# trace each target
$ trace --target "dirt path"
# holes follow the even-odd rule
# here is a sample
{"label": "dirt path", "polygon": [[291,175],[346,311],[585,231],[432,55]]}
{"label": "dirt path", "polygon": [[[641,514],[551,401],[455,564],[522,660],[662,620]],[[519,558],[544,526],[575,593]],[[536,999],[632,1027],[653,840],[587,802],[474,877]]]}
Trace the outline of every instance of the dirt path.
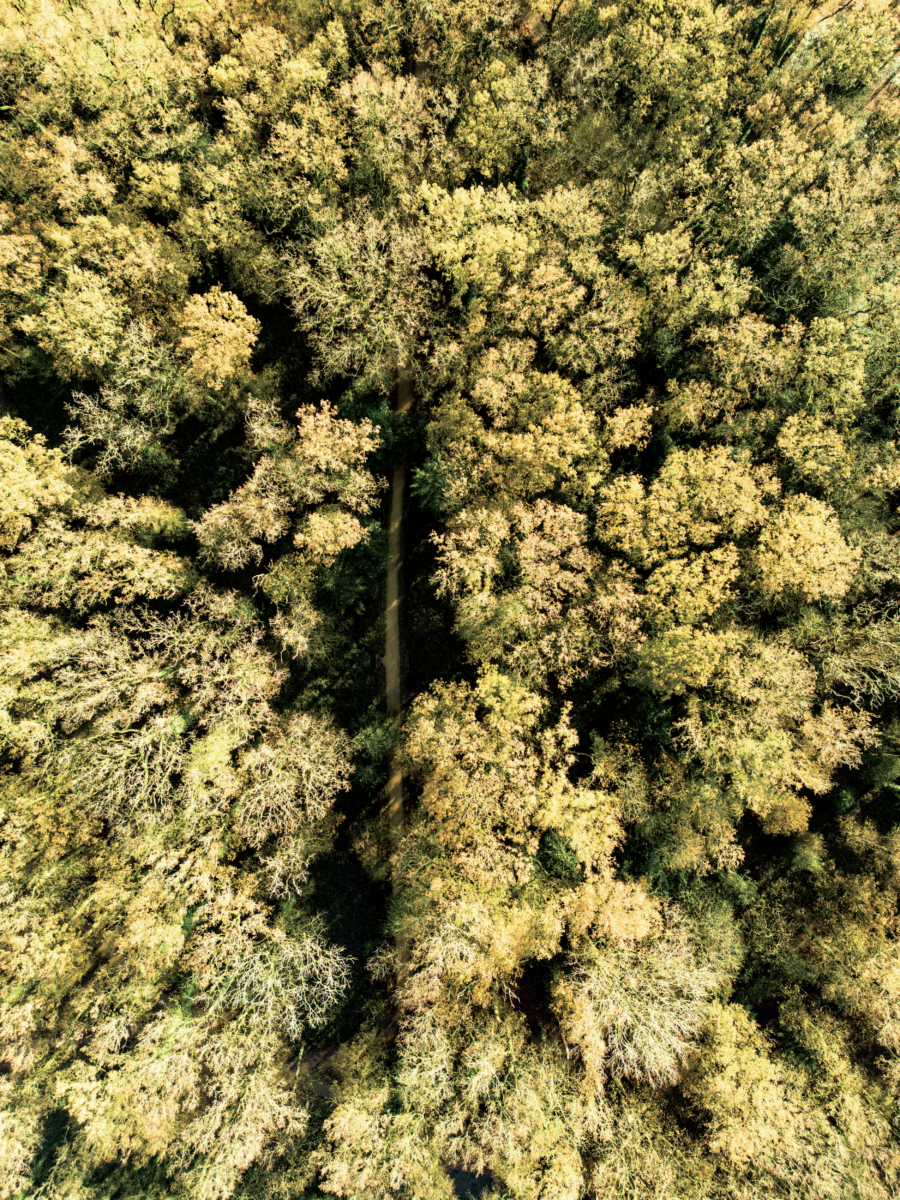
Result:
{"label": "dirt path", "polygon": [[[407,468],[406,456],[402,455],[394,464],[391,488],[391,507],[389,531],[386,600],[386,640],[384,662],[386,674],[387,714],[399,722],[402,708],[401,685],[400,624],[403,515]],[[392,852],[398,848],[404,829],[404,790],[402,769],[396,754],[391,761],[387,792],[388,821]],[[402,370],[398,381],[395,412],[407,412],[413,403],[414,395],[411,376],[407,370]],[[407,947],[398,940],[398,985],[402,984],[407,958]],[[393,886],[396,894],[397,882],[395,877]]]}

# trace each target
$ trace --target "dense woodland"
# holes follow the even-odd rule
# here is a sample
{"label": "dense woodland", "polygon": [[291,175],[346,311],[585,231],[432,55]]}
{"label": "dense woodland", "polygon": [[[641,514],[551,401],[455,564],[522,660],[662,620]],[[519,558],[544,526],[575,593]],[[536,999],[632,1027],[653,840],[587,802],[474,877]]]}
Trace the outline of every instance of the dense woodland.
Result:
{"label": "dense woodland", "polygon": [[5,1200],[310,1200],[314,1197],[425,1200],[479,1194],[527,1200],[890,1200],[900,1194],[900,98],[900,22],[889,0],[621,0],[0,0],[0,1196]]}

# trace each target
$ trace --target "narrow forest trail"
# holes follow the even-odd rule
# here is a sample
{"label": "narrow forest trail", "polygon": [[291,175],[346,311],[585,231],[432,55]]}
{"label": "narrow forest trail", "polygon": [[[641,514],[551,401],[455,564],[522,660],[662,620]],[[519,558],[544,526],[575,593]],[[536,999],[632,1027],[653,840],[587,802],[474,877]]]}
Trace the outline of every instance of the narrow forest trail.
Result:
{"label": "narrow forest trail", "polygon": [[[406,456],[404,452],[395,462],[392,475],[385,613],[386,637],[384,661],[386,676],[386,693],[387,713],[399,724],[402,709],[400,633],[401,581],[403,538],[403,520],[407,465]],[[404,830],[404,783],[399,754],[396,749],[392,756],[387,787],[388,826],[392,853],[398,849]],[[411,374],[407,368],[403,368],[398,379],[395,412],[404,414],[411,408],[414,397]],[[402,939],[398,939],[397,947],[398,969],[398,984],[402,984],[407,958],[407,949]],[[393,884],[394,894],[399,889],[395,873]]]}

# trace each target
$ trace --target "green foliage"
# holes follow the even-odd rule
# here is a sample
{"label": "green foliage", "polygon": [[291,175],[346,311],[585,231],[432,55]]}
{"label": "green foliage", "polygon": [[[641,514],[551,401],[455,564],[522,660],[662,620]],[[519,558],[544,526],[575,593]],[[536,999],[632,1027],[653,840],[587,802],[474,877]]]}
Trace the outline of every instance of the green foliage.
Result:
{"label": "green foliage", "polygon": [[900,128],[893,2],[501,0],[224,0],[151,4],[25,0],[0,4],[0,1042],[0,1199],[452,1197],[463,1172],[515,1200],[807,1198],[885,1200],[898,1193],[900,826],[900,558],[897,553]]}

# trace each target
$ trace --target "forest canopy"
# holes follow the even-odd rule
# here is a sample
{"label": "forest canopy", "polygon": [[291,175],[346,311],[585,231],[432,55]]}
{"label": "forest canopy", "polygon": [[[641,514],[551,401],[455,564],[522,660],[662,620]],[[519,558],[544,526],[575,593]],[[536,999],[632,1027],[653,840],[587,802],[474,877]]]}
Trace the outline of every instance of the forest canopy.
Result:
{"label": "forest canopy", "polygon": [[900,15],[880,0],[0,0],[0,1200],[275,1200],[502,1197],[518,1200],[888,1200],[900,1194],[900,102]]}

